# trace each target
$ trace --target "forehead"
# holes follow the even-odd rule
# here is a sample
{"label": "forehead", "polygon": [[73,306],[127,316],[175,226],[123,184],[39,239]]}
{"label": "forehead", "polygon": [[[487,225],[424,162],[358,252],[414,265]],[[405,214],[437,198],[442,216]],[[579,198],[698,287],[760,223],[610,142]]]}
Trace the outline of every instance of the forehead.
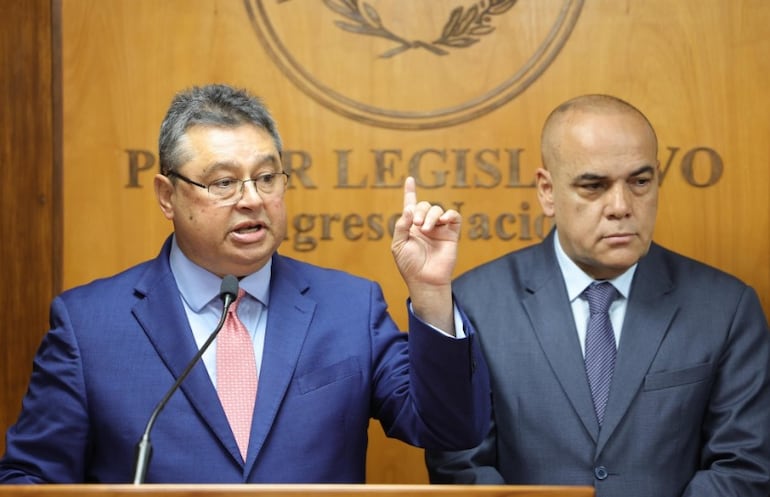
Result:
{"label": "forehead", "polygon": [[272,136],[265,130],[251,124],[244,124],[235,127],[221,126],[196,125],[192,126],[185,131],[185,137],[191,142],[199,146],[214,148],[228,148],[236,146],[258,148],[275,149],[275,144]]}
{"label": "forehead", "polygon": [[626,112],[595,113],[589,112],[578,112],[566,117],[554,131],[553,148],[550,167],[571,176],[587,173],[591,173],[609,176],[623,176],[634,173],[644,166],[655,166],[657,162],[656,154],[657,148],[655,136],[644,119],[632,113]]}
{"label": "forehead", "polygon": [[273,138],[266,130],[249,124],[235,127],[226,127],[197,125],[188,129],[185,134],[186,145],[192,154],[192,162],[202,162],[207,169],[216,166],[242,167],[246,168],[267,163],[279,164],[280,159]]}

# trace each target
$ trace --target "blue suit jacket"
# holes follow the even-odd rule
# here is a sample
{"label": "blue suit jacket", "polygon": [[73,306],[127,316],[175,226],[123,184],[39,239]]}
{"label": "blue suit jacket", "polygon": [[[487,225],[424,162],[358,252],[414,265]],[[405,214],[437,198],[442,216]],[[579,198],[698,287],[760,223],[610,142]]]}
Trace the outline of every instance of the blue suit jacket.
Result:
{"label": "blue suit jacket", "polygon": [[[378,284],[338,271],[320,268],[277,255],[273,259],[270,305],[263,360],[247,460],[243,463],[213,385],[202,363],[198,363],[161,413],[152,432],[153,451],[146,482],[364,482],[369,418],[378,418],[387,434],[412,444],[429,447],[470,447],[480,442],[488,428],[489,406],[488,374],[469,327],[470,337],[455,341],[410,318],[410,334],[400,332],[389,316]],[[51,325],[35,359],[32,377],[19,419],[8,431],[6,455],[0,462],[0,482],[131,482],[136,446],[152,410],[197,351],[168,261],[168,241],[159,257],[111,277],[63,293],[52,302]]]}
{"label": "blue suit jacket", "polygon": [[770,333],[755,292],[736,278],[653,244],[648,254],[640,260],[631,287],[609,398],[601,430],[597,421],[565,284],[555,256],[553,233],[542,243],[507,255],[462,275],[453,285],[457,296],[477,332],[491,372],[495,425],[484,443],[475,449],[456,453],[428,453],[431,478],[433,482],[594,485],[597,497],[767,497],[770,492]]}

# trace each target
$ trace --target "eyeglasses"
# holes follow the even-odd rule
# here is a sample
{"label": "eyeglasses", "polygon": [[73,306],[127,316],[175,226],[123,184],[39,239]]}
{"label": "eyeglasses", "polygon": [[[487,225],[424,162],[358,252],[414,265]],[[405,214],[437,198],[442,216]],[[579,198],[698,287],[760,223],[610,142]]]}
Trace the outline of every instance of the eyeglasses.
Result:
{"label": "eyeglasses", "polygon": [[278,195],[284,192],[290,175],[285,172],[264,173],[247,180],[242,180],[234,178],[222,178],[214,181],[207,185],[202,184],[192,180],[174,171],[171,171],[166,175],[176,177],[190,184],[207,190],[210,197],[220,203],[237,202],[242,196],[245,183],[252,182],[258,193],[264,196]]}

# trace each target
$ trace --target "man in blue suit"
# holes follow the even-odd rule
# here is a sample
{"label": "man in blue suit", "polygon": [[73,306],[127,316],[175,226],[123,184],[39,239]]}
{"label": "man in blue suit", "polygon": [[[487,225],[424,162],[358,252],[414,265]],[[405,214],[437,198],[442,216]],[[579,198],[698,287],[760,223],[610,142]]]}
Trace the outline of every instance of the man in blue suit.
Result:
{"label": "man in blue suit", "polygon": [[[489,366],[493,391],[493,427],[485,441],[473,450],[454,452],[428,451],[426,455],[432,483],[593,485],[598,497],[767,497],[770,493],[770,338],[767,322],[754,291],[736,278],[670,251],[652,242],[658,199],[659,178],[656,135],[646,117],[629,103],[607,95],[587,95],[568,101],[550,113],[542,133],[542,166],[535,178],[543,212],[554,219],[555,229],[542,243],[516,251],[469,271],[455,281],[454,291],[477,333]],[[593,283],[608,291],[608,311],[595,306]]]}
{"label": "man in blue suit", "polygon": [[160,173],[153,182],[162,213],[173,222],[174,230],[157,257],[115,276],[64,292],[51,303],[51,329],[41,345],[19,419],[8,431],[6,452],[0,463],[0,483],[131,482],[136,448],[152,410],[203,345],[224,311],[219,289],[226,274],[236,276],[245,295],[238,297],[237,314],[248,335],[247,356],[256,367],[256,375],[243,374],[245,381],[257,383],[254,407],[242,408],[252,421],[238,441],[218,394],[218,381],[233,363],[217,364],[221,333],[159,415],[152,431],[152,451],[145,482],[343,482],[364,483],[369,418],[378,419],[388,435],[418,446],[448,449],[471,448],[484,438],[490,417],[488,374],[471,330],[453,303],[451,284],[460,225],[459,213],[417,201],[413,179],[406,180],[403,213],[396,225],[391,250],[410,293],[409,334],[400,332],[388,314],[379,285],[339,271],[317,267],[279,255],[277,250],[286,233],[285,191],[288,178],[281,163],[281,140],[273,120],[259,99],[244,91],[221,84],[186,90],[175,97],[160,129]]}

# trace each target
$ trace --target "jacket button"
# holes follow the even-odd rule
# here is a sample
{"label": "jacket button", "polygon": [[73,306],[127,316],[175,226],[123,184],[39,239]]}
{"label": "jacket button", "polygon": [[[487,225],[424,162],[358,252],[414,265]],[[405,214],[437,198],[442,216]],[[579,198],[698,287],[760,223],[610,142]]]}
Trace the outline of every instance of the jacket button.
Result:
{"label": "jacket button", "polygon": [[595,477],[599,480],[603,480],[607,478],[608,477],[608,473],[607,469],[603,466],[599,466],[594,469],[594,473]]}

